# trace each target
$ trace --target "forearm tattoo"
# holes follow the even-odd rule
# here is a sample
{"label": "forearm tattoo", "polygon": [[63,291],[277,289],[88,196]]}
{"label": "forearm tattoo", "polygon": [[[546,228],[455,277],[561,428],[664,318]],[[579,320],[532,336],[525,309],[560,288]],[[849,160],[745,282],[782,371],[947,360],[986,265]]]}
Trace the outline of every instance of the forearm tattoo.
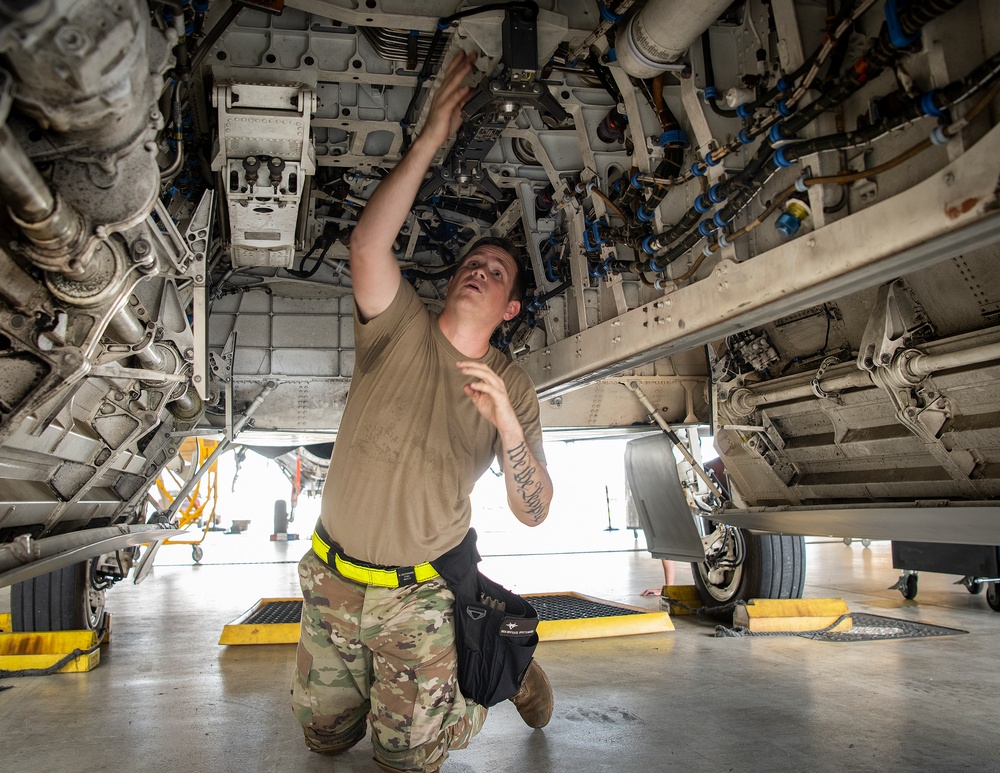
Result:
{"label": "forearm tattoo", "polygon": [[527,513],[536,523],[545,518],[546,508],[542,500],[543,484],[536,477],[537,469],[529,461],[528,446],[523,442],[514,448],[506,451],[510,465],[510,473],[516,485],[516,489]]}

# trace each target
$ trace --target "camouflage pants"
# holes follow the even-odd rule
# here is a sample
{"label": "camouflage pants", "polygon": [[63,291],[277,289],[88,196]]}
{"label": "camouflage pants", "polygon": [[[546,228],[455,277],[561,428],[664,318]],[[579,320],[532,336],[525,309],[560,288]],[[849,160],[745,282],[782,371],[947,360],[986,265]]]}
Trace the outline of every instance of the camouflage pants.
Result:
{"label": "camouflage pants", "polygon": [[366,715],[371,723],[375,757],[384,767],[406,771],[437,771],[451,749],[464,748],[483,725],[487,709],[463,697],[458,687],[452,593],[440,578],[398,589],[367,586],[344,579],[309,551],[298,564],[304,602],[292,689],[292,709],[305,731],[307,743],[315,751],[346,749],[364,737]]}

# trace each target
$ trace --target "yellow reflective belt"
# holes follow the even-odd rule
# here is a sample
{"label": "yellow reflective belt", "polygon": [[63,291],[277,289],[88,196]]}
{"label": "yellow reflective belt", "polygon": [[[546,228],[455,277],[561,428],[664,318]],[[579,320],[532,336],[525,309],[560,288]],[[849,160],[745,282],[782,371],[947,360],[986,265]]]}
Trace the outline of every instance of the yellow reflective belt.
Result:
{"label": "yellow reflective belt", "polygon": [[[315,531],[312,537],[312,544],[314,552],[327,564],[335,567],[340,574],[345,577],[359,583],[381,587],[394,588],[400,587],[400,577],[397,569],[382,569],[357,565],[335,553],[333,562],[329,561],[331,548]],[[429,561],[413,567],[414,581],[418,583],[440,576]]]}

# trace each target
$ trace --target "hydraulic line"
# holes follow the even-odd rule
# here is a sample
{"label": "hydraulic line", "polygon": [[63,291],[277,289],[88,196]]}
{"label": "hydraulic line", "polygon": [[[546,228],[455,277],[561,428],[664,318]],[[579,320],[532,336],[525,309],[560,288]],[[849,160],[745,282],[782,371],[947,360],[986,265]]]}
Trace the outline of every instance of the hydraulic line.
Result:
{"label": "hydraulic line", "polygon": [[702,34],[701,39],[706,83],[704,91],[704,98],[714,112],[721,117],[732,118],[738,117],[737,109],[722,108],[717,103],[717,93],[711,48],[710,33],[707,28]]}
{"label": "hydraulic line", "polygon": [[[838,135],[798,144],[791,144],[781,148],[781,156],[776,160],[772,141],[763,143],[755,157],[740,174],[712,187],[712,197],[699,196],[695,203],[671,229],[646,239],[642,246],[645,251],[656,256],[643,263],[643,269],[658,272],[693,247],[704,237],[708,237],[733,220],[752,198],[766,179],[779,168],[789,165],[800,157],[825,149],[833,149],[865,142],[885,132],[885,126],[873,129]],[[960,92],[962,97],[975,84],[981,84],[998,72],[998,59],[994,56],[967,77],[931,95],[931,110],[940,111],[951,95]],[[962,0],[928,0],[924,5],[911,7],[903,19],[905,29],[909,30],[917,20],[932,18],[958,4]],[[931,145],[932,141],[928,139],[893,161],[891,166],[868,170],[855,177],[840,175],[807,181],[808,186],[831,182],[846,182],[879,173],[902,163]],[[698,231],[687,236],[682,242],[665,254],[661,252],[673,241],[684,235],[698,223],[701,215],[709,211],[714,203],[728,202],[711,220],[702,221]],[[900,124],[913,120],[928,109],[926,100],[915,101],[899,117]],[[802,112],[783,124],[786,132],[797,131],[818,116],[818,111],[806,121]],[[884,28],[885,42],[881,37],[871,50],[883,48],[893,53],[898,53]],[[848,90],[833,88],[843,100],[865,83],[852,81]],[[820,101],[829,101],[825,95],[804,109],[812,111]],[[860,66],[857,62],[850,72],[857,73]],[[964,122],[972,120],[971,110]],[[867,54],[857,61],[866,62]],[[840,102],[831,102],[825,110]]]}
{"label": "hydraulic line", "polygon": [[[786,135],[794,135],[823,113],[841,103],[879,74],[909,46],[897,45],[887,23],[883,25],[875,42],[868,50],[848,71],[845,76],[817,99],[786,120],[782,125]],[[964,0],[922,0],[899,12],[898,19],[903,36],[913,37],[929,22],[960,4]]]}

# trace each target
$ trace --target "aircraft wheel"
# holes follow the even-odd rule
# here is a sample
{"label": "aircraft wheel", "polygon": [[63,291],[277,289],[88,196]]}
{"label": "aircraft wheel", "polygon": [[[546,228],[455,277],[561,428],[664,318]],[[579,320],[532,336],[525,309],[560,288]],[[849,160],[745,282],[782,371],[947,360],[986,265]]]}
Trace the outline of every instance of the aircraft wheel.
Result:
{"label": "aircraft wheel", "polygon": [[997,612],[1000,612],[1000,583],[996,582],[992,582],[988,584],[986,596],[987,602],[991,609]]}
{"label": "aircraft wheel", "polygon": [[917,597],[918,591],[918,578],[916,574],[907,575],[902,588],[900,589],[904,599],[911,600]]}
{"label": "aircraft wheel", "polygon": [[12,629],[17,632],[28,632],[74,630],[98,630],[104,625],[106,589],[95,588],[91,578],[91,567],[96,559],[92,559],[15,584],[11,589]]}
{"label": "aircraft wheel", "polygon": [[705,606],[716,606],[739,600],[748,600],[752,598],[801,598],[803,589],[806,569],[804,538],[799,536],[754,534],[739,528],[737,538],[743,542],[744,559],[741,565],[728,569],[713,569],[706,563],[692,563],[692,574],[700,597]]}

